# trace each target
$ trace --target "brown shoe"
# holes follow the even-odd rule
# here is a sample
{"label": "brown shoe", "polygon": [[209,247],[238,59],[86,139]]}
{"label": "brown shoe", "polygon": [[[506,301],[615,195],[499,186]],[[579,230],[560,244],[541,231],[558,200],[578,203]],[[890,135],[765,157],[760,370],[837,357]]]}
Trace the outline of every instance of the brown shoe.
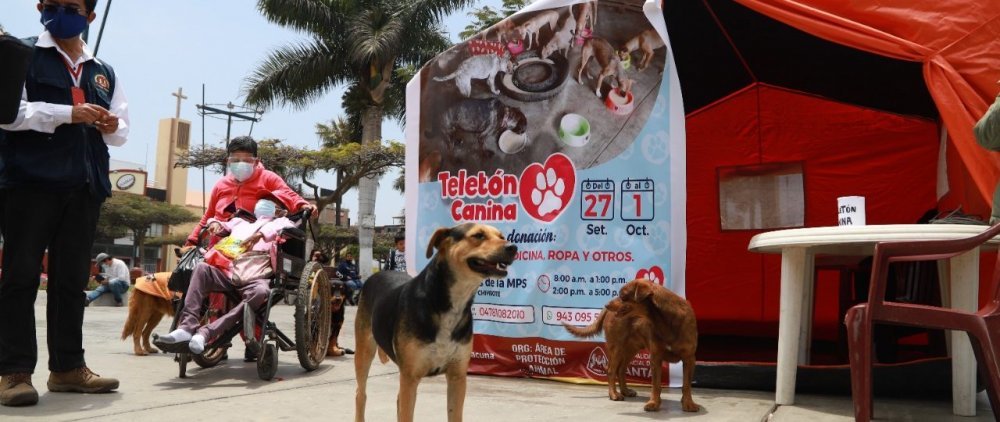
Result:
{"label": "brown shoe", "polygon": [[47,385],[50,392],[100,393],[107,393],[118,388],[119,384],[118,379],[101,377],[86,367],[83,367],[64,372],[51,372]]}
{"label": "brown shoe", "polygon": [[24,406],[35,405],[38,401],[38,393],[32,385],[30,373],[19,373],[17,374],[10,374],[0,377],[0,405],[7,406]]}

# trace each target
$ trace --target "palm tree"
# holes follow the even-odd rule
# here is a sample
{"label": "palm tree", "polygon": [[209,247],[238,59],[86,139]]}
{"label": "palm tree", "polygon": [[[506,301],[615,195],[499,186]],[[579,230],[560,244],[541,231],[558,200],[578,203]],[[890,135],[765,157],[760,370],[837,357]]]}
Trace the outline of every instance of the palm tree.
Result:
{"label": "palm tree", "polygon": [[472,10],[467,14],[474,20],[459,33],[459,37],[463,40],[467,40],[491,27],[525,7],[531,0],[503,0],[501,9],[499,10],[486,6]]}
{"label": "palm tree", "polygon": [[[308,33],[310,40],[297,44],[287,45],[271,52],[246,81],[247,104],[264,107],[287,104],[301,109],[337,86],[346,86],[345,108],[349,116],[356,112],[361,118],[362,144],[381,142],[381,123],[385,116],[402,120],[405,100],[405,83],[410,72],[449,47],[451,43],[443,34],[440,22],[443,17],[472,4],[472,0],[258,0],[257,7],[268,20],[283,26]],[[377,178],[368,176],[359,182],[359,263],[371,263],[375,198]],[[359,265],[363,278],[371,274],[370,265]]]}
{"label": "palm tree", "polygon": [[[346,119],[342,117],[331,120],[329,124],[321,123],[316,124],[316,132],[322,142],[322,146],[327,148],[336,147],[361,140],[361,130],[360,119],[357,115],[353,115]],[[342,199],[338,197],[334,200],[335,208],[335,226],[341,226],[341,217]],[[344,170],[337,167],[335,177],[335,182],[339,186],[344,176]],[[317,201],[319,200],[317,192],[316,197]]]}

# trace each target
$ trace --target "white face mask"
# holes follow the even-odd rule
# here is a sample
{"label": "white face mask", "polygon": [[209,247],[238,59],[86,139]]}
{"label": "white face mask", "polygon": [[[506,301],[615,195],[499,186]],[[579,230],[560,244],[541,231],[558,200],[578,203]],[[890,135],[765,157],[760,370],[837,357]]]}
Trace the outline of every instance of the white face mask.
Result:
{"label": "white face mask", "polygon": [[232,173],[234,177],[237,181],[242,182],[248,179],[252,175],[254,170],[254,166],[252,163],[240,162],[230,163],[228,167],[230,172]]}
{"label": "white face mask", "polygon": [[256,218],[267,218],[274,217],[276,210],[276,205],[274,202],[267,200],[259,200],[255,206],[254,213]]}

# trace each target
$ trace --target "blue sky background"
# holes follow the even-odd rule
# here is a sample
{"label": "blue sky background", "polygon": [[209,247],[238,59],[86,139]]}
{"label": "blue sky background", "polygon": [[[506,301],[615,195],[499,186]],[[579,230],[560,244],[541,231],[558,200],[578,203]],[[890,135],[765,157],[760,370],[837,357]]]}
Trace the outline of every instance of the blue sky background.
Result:
{"label": "blue sky background", "polygon": [[[308,39],[306,35],[268,22],[256,11],[255,2],[243,0],[174,0],[166,2],[119,0],[113,2],[98,54],[115,68],[129,101],[131,128],[128,144],[111,150],[111,158],[146,164],[151,178],[154,173],[157,127],[159,119],[175,116],[176,100],[171,94],[181,87],[189,98],[181,104],[181,117],[192,122],[191,145],[201,143],[201,120],[195,107],[201,100],[201,84],[206,85],[206,104],[242,103],[241,90],[244,79],[270,51],[280,46]],[[314,128],[316,122],[326,122],[341,115],[340,98],[344,90],[337,88],[302,111],[288,107],[272,109],[252,128],[254,138],[279,138],[292,145],[317,147],[319,141]],[[34,1],[6,1],[0,22],[8,32],[20,37],[36,35],[43,31]],[[398,215],[404,206],[404,197],[391,189],[391,182],[399,173],[395,171],[388,174],[380,185],[376,208],[376,224],[390,224],[392,216]],[[221,145],[225,140],[226,124],[224,120],[205,119],[205,142],[209,145]],[[471,8],[452,15],[445,20],[445,27],[453,41],[458,41],[458,34],[471,20],[467,14]],[[393,120],[383,123],[383,139],[403,141],[402,127]],[[92,50],[107,0],[100,0],[97,9],[98,16],[91,27],[90,41]],[[350,208],[352,222],[357,220],[356,189],[345,195],[344,206]],[[201,170],[190,170],[189,189],[201,191]],[[250,123],[233,123],[232,136],[246,134],[250,129]],[[501,7],[501,0],[481,0],[475,6]],[[207,191],[219,179],[219,174],[206,173]],[[332,186],[334,178],[323,174],[317,181],[326,186]]]}

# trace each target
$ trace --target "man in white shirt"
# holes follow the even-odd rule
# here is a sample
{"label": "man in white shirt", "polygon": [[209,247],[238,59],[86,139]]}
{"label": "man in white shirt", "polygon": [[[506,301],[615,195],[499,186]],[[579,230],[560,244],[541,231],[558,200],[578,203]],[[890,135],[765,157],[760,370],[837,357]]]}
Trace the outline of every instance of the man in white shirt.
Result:
{"label": "man in white shirt", "polygon": [[124,262],[105,253],[101,253],[94,259],[100,271],[99,280],[101,284],[94,290],[87,294],[87,304],[94,301],[102,294],[109,293],[113,295],[116,306],[123,306],[123,296],[127,291],[130,285],[130,278],[128,266]]}
{"label": "man in white shirt", "polygon": [[90,255],[101,205],[111,193],[108,146],[124,145],[128,132],[127,101],[112,67],[90,53],[80,35],[95,18],[96,0],[40,0],[36,6],[45,29],[34,45],[16,118],[11,124],[0,125],[0,227],[4,240],[0,286],[0,406],[24,406],[37,404],[38,396],[31,379],[38,357],[34,318],[34,305],[43,257],[48,253],[47,322],[48,372],[48,392],[107,393],[119,387],[117,379],[101,377],[87,367],[84,357],[82,324],[86,298],[83,292],[89,279]]}

